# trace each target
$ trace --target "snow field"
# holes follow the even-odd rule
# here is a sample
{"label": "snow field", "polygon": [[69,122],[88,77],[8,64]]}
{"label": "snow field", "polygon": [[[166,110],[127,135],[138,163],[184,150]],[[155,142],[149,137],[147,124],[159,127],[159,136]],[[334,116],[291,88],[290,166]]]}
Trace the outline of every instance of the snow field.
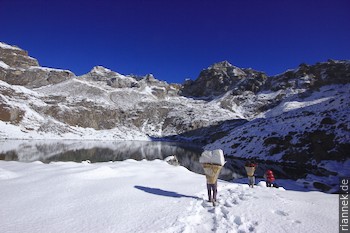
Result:
{"label": "snow field", "polygon": [[[189,209],[189,216],[181,219],[183,225],[181,231],[174,231],[171,229],[167,232],[254,232],[337,232],[337,198],[334,194],[332,198],[324,200],[323,193],[303,193],[291,191],[286,191],[282,188],[278,189],[265,187],[265,182],[261,182],[253,190],[244,184],[236,184],[221,182],[219,185],[219,190],[218,205],[214,208],[211,203],[206,201],[207,197],[206,191],[199,194],[204,200],[198,200],[193,202]],[[323,209],[323,204],[333,207],[329,209]],[[329,216],[323,216],[328,211]]]}
{"label": "snow field", "polygon": [[172,166],[161,160],[147,161],[126,160],[122,162],[88,163],[59,162],[44,164],[40,162],[26,163],[0,161],[0,232],[127,232],[184,232],[188,233],[205,232],[338,232],[338,195],[315,192],[307,192],[285,191],[284,189],[266,188],[264,182],[260,182],[253,190],[245,184],[230,183],[220,180],[218,184],[218,204],[215,208],[207,200],[207,194],[204,176],[191,172],[180,166]]}

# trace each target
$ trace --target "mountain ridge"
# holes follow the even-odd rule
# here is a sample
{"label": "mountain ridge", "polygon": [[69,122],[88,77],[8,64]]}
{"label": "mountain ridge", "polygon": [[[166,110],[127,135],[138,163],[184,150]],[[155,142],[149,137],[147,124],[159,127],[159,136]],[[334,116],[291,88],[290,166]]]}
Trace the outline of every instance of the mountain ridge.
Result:
{"label": "mountain ridge", "polygon": [[26,139],[48,139],[131,140],[177,140],[195,143],[203,143],[206,149],[222,148],[227,156],[281,162],[313,165],[328,160],[345,164],[349,159],[347,152],[350,148],[350,122],[349,118],[350,62],[331,60],[310,65],[303,63],[296,68],[275,76],[267,76],[264,72],[235,67],[226,61],[216,63],[201,71],[197,79],[188,81],[183,84],[169,84],[150,75],[143,76],[123,75],[101,66],[94,67],[86,74],[78,76],[67,70],[40,67],[38,62],[22,49],[0,43],[0,126],[0,138],[5,139],[21,138]]}

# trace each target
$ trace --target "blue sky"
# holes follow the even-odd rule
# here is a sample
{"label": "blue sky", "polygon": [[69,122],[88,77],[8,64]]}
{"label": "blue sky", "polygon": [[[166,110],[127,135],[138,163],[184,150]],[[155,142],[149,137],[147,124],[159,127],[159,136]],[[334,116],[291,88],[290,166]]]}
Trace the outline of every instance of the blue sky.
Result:
{"label": "blue sky", "polygon": [[244,68],[251,68],[265,72],[269,75],[274,75],[296,67],[303,62],[310,64],[329,59],[350,59],[350,0],[297,0],[293,1],[277,0],[197,0],[176,1],[156,0],[83,0],[62,0],[58,1],[30,0],[0,0],[0,41],[23,48],[43,66],[70,70],[78,76],[88,72],[96,65],[101,65],[119,73],[143,75],[151,73],[158,79],[182,84],[185,78],[196,79],[202,69],[206,68],[216,62],[227,60],[232,64]]}

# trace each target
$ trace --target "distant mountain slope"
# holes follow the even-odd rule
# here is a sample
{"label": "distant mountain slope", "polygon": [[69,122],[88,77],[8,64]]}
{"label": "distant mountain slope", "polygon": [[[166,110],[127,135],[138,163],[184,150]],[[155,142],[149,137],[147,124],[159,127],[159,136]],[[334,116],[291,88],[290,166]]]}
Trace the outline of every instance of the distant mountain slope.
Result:
{"label": "distant mountain slope", "polygon": [[269,78],[262,72],[236,67],[225,61],[215,64],[201,71],[197,79],[180,84],[169,84],[150,75],[139,77],[131,75],[123,75],[100,66],[96,66],[88,73],[79,77],[69,71],[40,67],[38,62],[25,51],[0,42],[0,130],[0,138],[50,138],[114,140],[149,140],[154,139],[181,140],[204,143],[208,149],[223,148],[227,156],[304,164],[319,164],[327,160],[337,161],[342,163],[349,159],[350,131],[349,109],[350,105],[350,62],[331,60],[313,65],[302,64],[297,68]]}
{"label": "distant mountain slope", "polygon": [[[144,77],[126,76],[122,75],[103,67],[94,67],[88,74],[78,77],[68,71],[40,67],[36,65],[21,67],[8,65],[12,60],[16,60],[18,55],[7,58],[4,54],[0,69],[0,79],[6,81],[0,83],[3,95],[0,100],[4,114],[8,117],[1,117],[2,122],[17,130],[9,130],[3,127],[1,134],[6,138],[76,138],[95,137],[100,139],[100,132],[104,132],[102,137],[109,140],[120,139],[141,139],[146,140],[150,137],[161,137],[180,134],[192,130],[217,124],[233,118],[241,118],[240,113],[221,108],[217,103],[190,99],[177,95],[180,85],[167,83],[156,79],[150,74]],[[23,50],[1,43],[4,48],[1,52],[5,54]],[[14,117],[14,112],[19,112],[21,117]],[[23,82],[23,87],[12,86]],[[25,72],[34,72],[33,76],[29,75]],[[85,134],[85,130],[94,132]],[[114,130],[119,132],[116,137]],[[130,135],[133,131],[138,132]]]}
{"label": "distant mountain slope", "polygon": [[253,120],[245,124],[234,129],[230,134],[207,146],[206,149],[223,148],[226,154],[238,157],[247,158],[256,158],[266,160],[271,160],[281,162],[287,162],[315,164],[327,159],[341,161],[345,158],[349,158],[350,140],[350,108],[349,104],[350,94],[350,84],[344,85],[327,85],[312,93],[307,97],[297,93],[288,97],[275,107],[259,115]]}

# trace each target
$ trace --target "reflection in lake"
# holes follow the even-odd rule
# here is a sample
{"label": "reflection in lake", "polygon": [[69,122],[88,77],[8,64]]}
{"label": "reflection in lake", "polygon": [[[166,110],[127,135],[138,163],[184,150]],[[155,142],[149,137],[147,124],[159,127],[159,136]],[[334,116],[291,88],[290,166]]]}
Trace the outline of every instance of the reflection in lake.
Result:
{"label": "reflection in lake", "polygon": [[120,161],[128,159],[140,160],[145,159],[147,160],[162,159],[170,155],[176,154],[179,157],[187,156],[188,157],[198,156],[201,152],[201,148],[190,145],[166,142],[129,141],[94,141],[52,140],[47,141],[35,140],[28,141],[20,140],[8,140],[4,141],[0,141],[0,159],[5,160],[14,160],[24,162],[41,161],[45,163],[56,161],[68,161],[81,162],[89,159],[92,163],[97,162]]}
{"label": "reflection in lake", "polygon": [[[200,146],[192,145],[189,143],[159,142],[135,141],[85,141],[63,140],[33,140],[29,141],[21,140],[6,140],[0,142],[0,160],[27,162],[40,161],[47,163],[59,161],[67,161],[80,162],[88,160],[93,163],[97,162],[122,161],[127,159],[144,160],[164,159],[168,156],[172,155],[176,155],[181,165],[197,173],[203,174],[202,166],[198,162],[202,149]],[[233,178],[241,177],[243,170],[238,172],[225,168],[221,172],[221,179],[231,180]]]}
{"label": "reflection in lake", "polygon": [[0,160],[27,162],[40,161],[47,163],[59,161],[67,161],[80,162],[88,160],[93,163],[98,162],[121,161],[128,159],[140,160],[147,159],[145,160],[163,159],[171,155],[176,155],[181,165],[196,173],[202,173],[202,168],[198,161],[199,157],[202,152],[202,148],[195,145],[181,143],[153,141],[149,142],[145,141],[87,141],[65,140],[5,140],[0,142]]}
{"label": "reflection in lake", "polygon": [[[147,159],[145,160],[163,159],[171,155],[176,155],[181,165],[196,173],[203,174],[202,166],[198,162],[200,154],[202,153],[202,148],[195,145],[181,143],[163,142],[129,141],[84,141],[66,140],[33,140],[29,141],[23,140],[5,140],[0,142],[0,160],[27,162],[40,161],[47,163],[58,161],[69,161],[80,162],[88,160],[93,163],[97,162],[120,161],[128,159],[140,160]],[[276,164],[259,164],[257,171],[258,176],[263,174],[266,169],[273,169],[276,176],[280,178],[295,179],[303,177],[307,174],[305,169],[298,168]],[[245,160],[235,159],[228,159],[219,177],[225,180],[231,180],[237,178],[246,177],[244,166]]]}

